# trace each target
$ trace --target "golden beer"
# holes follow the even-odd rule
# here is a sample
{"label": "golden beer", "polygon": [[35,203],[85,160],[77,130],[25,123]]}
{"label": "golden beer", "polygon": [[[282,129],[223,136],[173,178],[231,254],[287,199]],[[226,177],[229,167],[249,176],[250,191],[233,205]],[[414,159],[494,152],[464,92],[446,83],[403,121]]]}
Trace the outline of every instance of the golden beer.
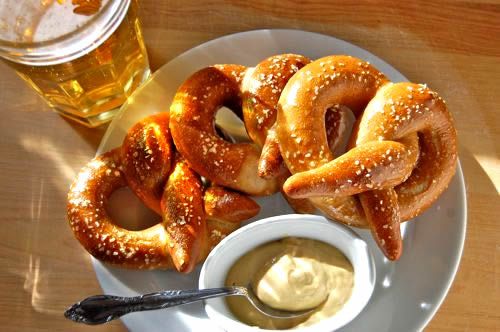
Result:
{"label": "golden beer", "polygon": [[[126,14],[113,32],[97,47],[84,54],[68,61],[54,64],[45,65],[43,60],[38,63],[31,64],[21,63],[12,58],[5,60],[9,66],[13,67],[19,75],[41,95],[51,107],[62,115],[77,121],[90,127],[94,127],[110,120],[120,105],[124,103],[127,98],[149,75],[150,71],[145,47],[137,14],[137,2],[132,0],[126,8]],[[56,55],[56,60],[50,59],[44,62],[60,62]],[[75,57],[74,53],[68,52],[70,57]],[[60,3],[53,3],[52,6],[58,6]],[[77,37],[75,42],[82,42]],[[106,0],[103,5],[109,4]]]}

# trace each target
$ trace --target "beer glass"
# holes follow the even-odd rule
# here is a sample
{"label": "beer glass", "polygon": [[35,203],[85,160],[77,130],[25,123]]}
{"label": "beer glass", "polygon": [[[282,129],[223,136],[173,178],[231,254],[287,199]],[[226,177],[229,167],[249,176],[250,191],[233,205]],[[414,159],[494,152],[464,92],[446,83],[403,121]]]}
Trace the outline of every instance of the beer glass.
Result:
{"label": "beer glass", "polygon": [[95,127],[110,120],[120,106],[127,98],[150,74],[149,65],[137,13],[138,5],[137,0],[1,0],[0,5],[0,57],[11,67],[48,103],[50,107],[64,116],[90,127]]}

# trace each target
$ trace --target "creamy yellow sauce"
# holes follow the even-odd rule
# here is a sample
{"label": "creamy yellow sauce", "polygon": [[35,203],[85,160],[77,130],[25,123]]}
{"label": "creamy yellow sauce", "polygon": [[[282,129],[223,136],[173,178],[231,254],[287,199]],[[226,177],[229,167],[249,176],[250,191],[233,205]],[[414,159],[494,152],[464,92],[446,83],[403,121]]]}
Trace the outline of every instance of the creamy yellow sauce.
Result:
{"label": "creamy yellow sauce", "polygon": [[274,308],[295,311],[318,307],[308,316],[291,319],[273,319],[262,314],[256,309],[243,297],[230,297],[226,298],[229,309],[242,322],[252,326],[256,326],[267,329],[285,329],[309,326],[334,315],[342,308],[351,295],[354,284],[354,274],[352,265],[346,257],[336,248],[323,242],[310,239],[290,237],[267,243],[256,248],[241,257],[231,268],[226,279],[226,285],[239,285],[246,286],[251,284],[254,291],[261,301]]}

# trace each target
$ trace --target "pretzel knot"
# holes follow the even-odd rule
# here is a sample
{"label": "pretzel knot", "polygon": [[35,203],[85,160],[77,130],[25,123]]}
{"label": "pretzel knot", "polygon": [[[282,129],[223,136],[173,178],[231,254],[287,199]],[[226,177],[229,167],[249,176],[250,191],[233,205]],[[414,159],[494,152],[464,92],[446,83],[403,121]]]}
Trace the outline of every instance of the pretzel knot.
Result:
{"label": "pretzel knot", "polygon": [[[375,239],[384,254],[391,260],[399,259],[402,251],[402,244],[399,223],[413,218],[428,208],[447,187],[455,171],[457,158],[456,134],[451,116],[443,99],[424,85],[409,83],[391,83],[386,77],[367,62],[348,56],[329,56],[315,61],[300,69],[288,82],[279,99],[277,122],[277,135],[280,149],[286,164],[293,174],[284,184],[285,193],[294,198],[309,198],[313,204],[329,217],[349,225],[370,228]],[[336,158],[329,148],[325,132],[325,111],[330,108],[345,113],[345,106],[352,111],[357,121],[351,137],[350,150]]]}
{"label": "pretzel knot", "polygon": [[[129,268],[175,268],[182,272],[188,272],[208,255],[209,251],[226,235],[238,228],[241,222],[256,215],[260,208],[253,200],[245,195],[212,184],[207,189],[203,186],[200,176],[190,168],[181,155],[174,150],[169,130],[169,113],[162,113],[145,118],[130,129],[123,142],[122,146],[95,158],[80,171],[70,189],[67,208],[68,220],[76,237],[88,252],[101,261]],[[162,222],[145,230],[133,231],[122,228],[115,224],[106,210],[106,202],[114,191],[127,185],[147,206],[162,216]]]}

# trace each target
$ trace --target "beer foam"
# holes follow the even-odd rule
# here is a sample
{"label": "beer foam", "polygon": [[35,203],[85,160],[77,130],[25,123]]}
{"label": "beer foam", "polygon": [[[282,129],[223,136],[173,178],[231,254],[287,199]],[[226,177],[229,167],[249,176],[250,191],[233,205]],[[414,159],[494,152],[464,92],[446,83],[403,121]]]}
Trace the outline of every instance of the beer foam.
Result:
{"label": "beer foam", "polygon": [[[68,34],[76,30],[93,18],[93,16],[80,15],[73,13],[75,6],[72,5],[71,0],[60,1],[52,0],[42,0],[38,1],[28,0],[3,0],[2,8],[0,10],[0,39],[12,42],[39,42],[48,41]],[[103,0],[101,8],[107,4],[110,0]]]}

